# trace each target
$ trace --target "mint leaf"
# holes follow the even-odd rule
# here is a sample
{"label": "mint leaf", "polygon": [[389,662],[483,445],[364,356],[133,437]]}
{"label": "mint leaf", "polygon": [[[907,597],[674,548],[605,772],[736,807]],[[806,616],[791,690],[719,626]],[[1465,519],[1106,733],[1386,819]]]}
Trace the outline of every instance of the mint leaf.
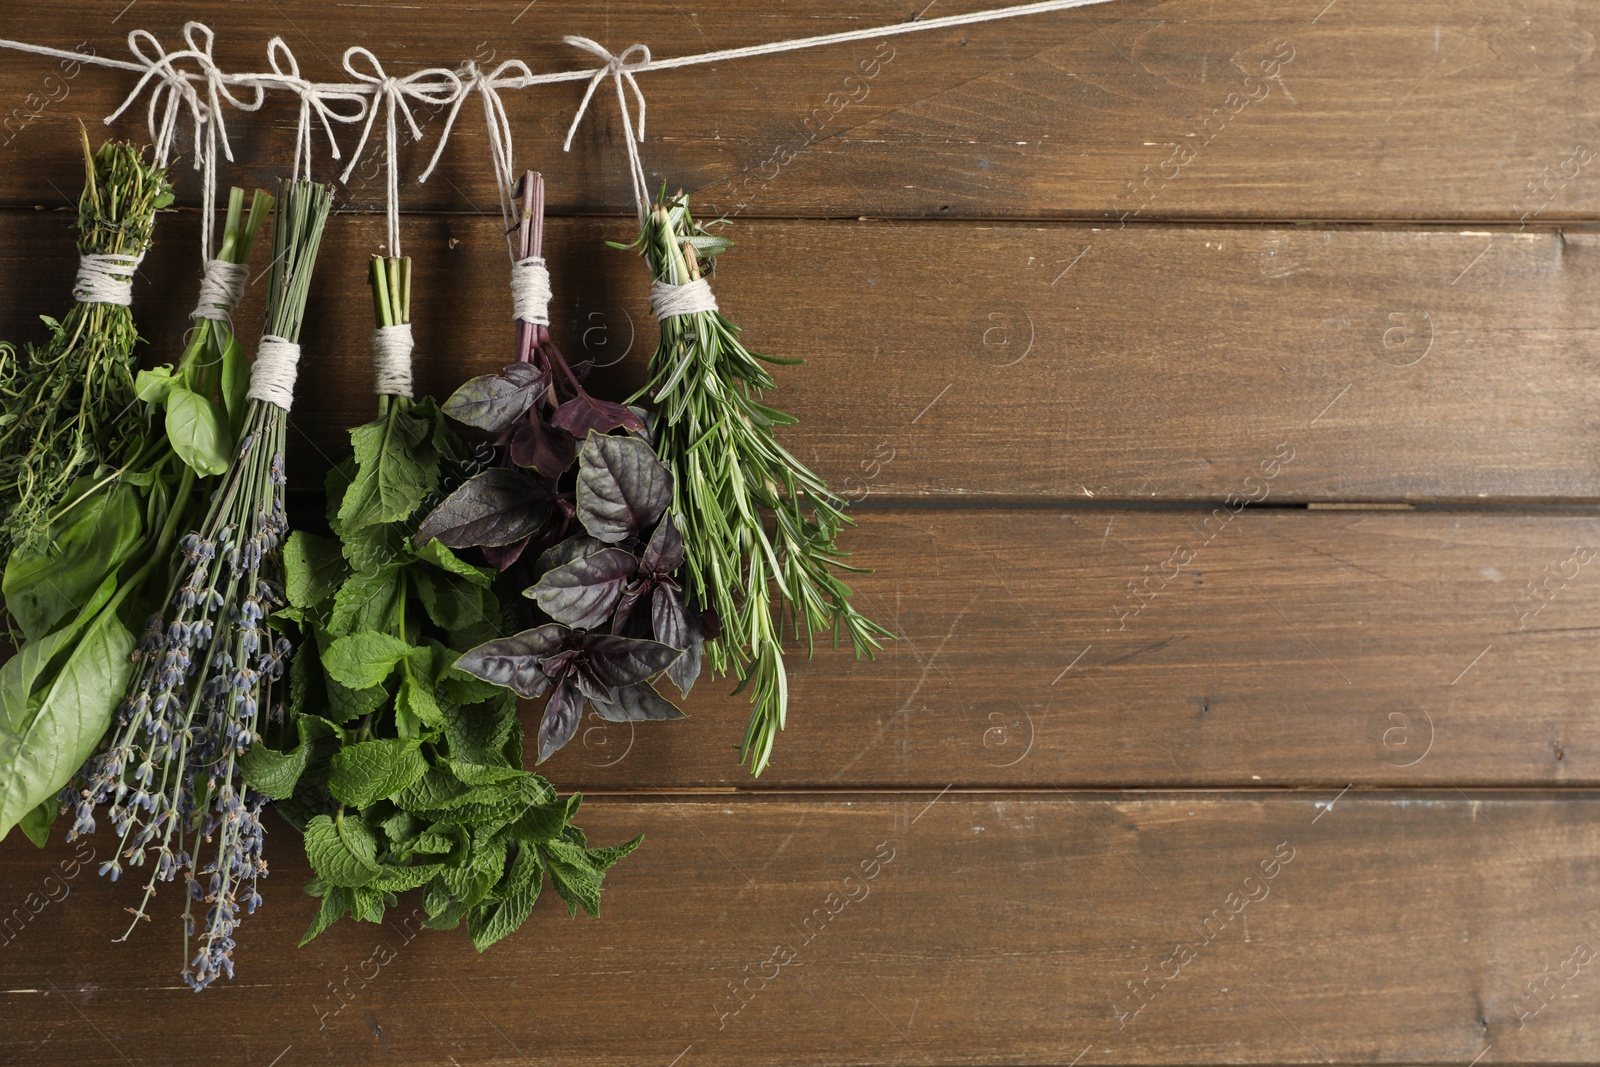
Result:
{"label": "mint leaf", "polygon": [[419,742],[396,739],[378,739],[347,745],[334,754],[330,762],[329,790],[336,800],[355,807],[362,808],[401,791],[414,783],[427,772],[427,764],[418,749]]}
{"label": "mint leaf", "polygon": [[298,608],[315,608],[335,592],[347,573],[339,542],[297,530],[292,532],[285,545],[283,556],[286,596],[291,605]]}
{"label": "mint leaf", "polygon": [[376,859],[377,844],[375,836],[358,815],[347,813],[335,819],[323,814],[313,817],[305,827],[304,840],[308,860],[318,876],[332,886],[354,887],[366,885],[375,880],[381,872]]}
{"label": "mint leaf", "polygon": [[380,684],[387,678],[394,668],[411,650],[411,645],[388,633],[369,631],[361,631],[335,639],[321,655],[323,665],[329,677],[351,689],[367,689]]}
{"label": "mint leaf", "polygon": [[371,525],[404,521],[429,495],[438,478],[438,457],[430,442],[431,428],[427,421],[412,414],[404,403],[393,403],[387,416],[350,431],[358,470],[339,507],[338,518],[346,531],[358,530]]}

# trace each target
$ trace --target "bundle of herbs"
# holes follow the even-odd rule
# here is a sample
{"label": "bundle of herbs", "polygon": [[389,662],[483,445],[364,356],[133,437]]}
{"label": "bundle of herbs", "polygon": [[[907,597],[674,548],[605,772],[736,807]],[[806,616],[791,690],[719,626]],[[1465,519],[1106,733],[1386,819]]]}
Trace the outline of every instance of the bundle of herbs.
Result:
{"label": "bundle of herbs", "polygon": [[[702,619],[683,599],[675,575],[684,557],[683,540],[666,510],[673,493],[671,476],[654,455],[643,410],[592,397],[582,385],[584,366],[572,367],[553,341],[543,307],[518,320],[517,360],[498,373],[471,379],[446,401],[443,411],[462,423],[493,434],[501,464],[466,481],[428,515],[417,532],[417,541],[460,549],[478,547],[524,598],[509,625],[520,632],[473,647],[458,662],[458,669],[532,699],[550,693],[538,729],[539,761],[547,759],[573,738],[587,706],[611,722],[680,719],[683,713],[659,694],[650,680],[665,673],[686,696],[699,672]],[[537,272],[537,290],[549,297],[542,258],[543,185],[537,174],[529,172],[521,182],[516,269]]]}
{"label": "bundle of herbs", "polygon": [[378,419],[351,432],[354,455],[329,474],[327,515],[337,541],[296,531],[286,552],[286,606],[277,616],[299,630],[301,651],[291,668],[291,715],[246,757],[246,779],[303,831],[307,856],[316,876],[307,888],[322,904],[303,941],[308,941],[342,916],[380,923],[400,892],[421,888],[427,927],[449,930],[465,919],[473,944],[481,951],[516,929],[529,916],[547,876],[571,911],[597,912],[603,872],[640,842],[592,849],[570,819],[581,798],[560,799],[547,780],[523,770],[515,696],[454,668],[463,651],[497,633],[501,615],[490,569],[468,564],[438,540],[414,538],[420,518],[481,467],[429,398],[409,397],[409,370],[385,359],[386,334],[409,321],[410,271],[406,259],[374,258],[371,276],[379,327],[373,344],[381,410]]}
{"label": "bundle of herbs", "polygon": [[281,554],[286,533],[284,443],[306,297],[331,198],[328,188],[306,181],[280,182],[264,334],[253,366],[233,457],[198,528],[182,537],[168,563],[170,577],[163,608],[151,617],[134,651],[132,680],[103,748],[82,770],[75,794],[76,818],[70,837],[95,830],[94,808],[104,806],[118,844],[100,870],[115,880],[125,867],[151,867],[130,931],[142,920],[158,883],[182,878],[186,886],[183,977],[197,991],[233,969],[234,934],[241,908],[251,913],[261,900],[255,884],[266,871],[260,815],[265,797],[242,780],[242,761],[267,720],[283,718],[281,683],[292,650],[289,642],[270,628],[268,618],[282,605]]}
{"label": "bundle of herbs", "polygon": [[[237,291],[222,294],[204,291],[187,347],[176,364],[137,373],[137,394],[144,413],[137,432],[127,435],[93,472],[71,482],[43,537],[26,539],[7,559],[0,589],[22,644],[0,670],[0,838],[21,818],[24,831],[41,845],[57,810],[56,796],[106,732],[131,671],[132,631],[153,608],[167,575],[164,568],[179,530],[198,524],[215,476],[226,470],[244,408],[248,364],[228,322]],[[242,190],[233,189],[218,261],[242,272],[273,199],[259,192],[245,217]]]}
{"label": "bundle of herbs", "polygon": [[720,634],[706,637],[705,650],[713,672],[738,674],[740,691],[749,686],[753,710],[740,753],[756,776],[768,765],[776,735],[786,720],[787,685],[781,640],[787,619],[798,639],[803,630],[810,654],[817,631],[846,634],[857,656],[871,656],[892,633],[855,610],[849,586],[835,571],[851,571],[835,542],[849,520],[842,500],[776,440],[774,430],[796,420],[761,401],[775,383],[762,363],[797,363],[752,353],[742,345],[739,328],[719,311],[704,278],[730,242],[705,230],[691,215],[686,195],[653,205],[635,245],[646,258],[652,273],[652,306],[660,322],[660,340],[651,360],[649,382],[634,399],[648,395],[657,406],[656,447],[673,476],[672,518],[682,532],[688,597],[718,619]]}

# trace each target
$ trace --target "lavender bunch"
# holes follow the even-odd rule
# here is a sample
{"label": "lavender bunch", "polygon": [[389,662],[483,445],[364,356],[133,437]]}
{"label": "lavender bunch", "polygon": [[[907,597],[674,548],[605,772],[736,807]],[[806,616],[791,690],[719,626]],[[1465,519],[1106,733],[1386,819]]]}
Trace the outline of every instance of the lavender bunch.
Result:
{"label": "lavender bunch", "polygon": [[[289,530],[284,507],[286,413],[282,391],[281,367],[267,368],[266,341],[255,365],[238,448],[200,529],[180,539],[163,613],[152,616],[133,654],[134,676],[105,747],[81,772],[83,784],[72,799],[77,816],[68,840],[95,829],[94,808],[103,805],[120,843],[99,871],[115,880],[127,866],[152,868],[125,940],[145,914],[158,882],[186,880],[184,979],[198,992],[221,974],[233,977],[234,934],[241,906],[251,914],[261,901],[256,882],[267,873],[260,813],[266,798],[244,784],[240,761],[267,721],[283,720],[280,688],[291,644],[268,628],[268,617],[283,604],[281,548]],[[328,189],[310,182],[279,183],[265,334],[277,342],[297,343],[309,282],[330,204]],[[262,387],[276,373],[280,391]],[[203,919],[197,919],[195,904],[208,904]]]}

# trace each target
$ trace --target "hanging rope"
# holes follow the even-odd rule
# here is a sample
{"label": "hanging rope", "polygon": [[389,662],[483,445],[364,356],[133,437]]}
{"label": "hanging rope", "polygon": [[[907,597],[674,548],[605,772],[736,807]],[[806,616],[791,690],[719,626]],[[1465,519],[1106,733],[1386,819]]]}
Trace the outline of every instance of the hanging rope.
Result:
{"label": "hanging rope", "polygon": [[[650,207],[650,197],[638,146],[645,138],[646,101],[635,74],[650,67],[652,54],[644,44],[635,44],[616,56],[590,38],[570,35],[563,38],[565,43],[582,49],[602,59],[606,65],[594,72],[569,129],[563,150],[569,151],[576,132],[599,85],[609,76],[614,82],[624,129],[631,179],[641,227],[646,220]],[[632,91],[638,106],[637,136],[628,104],[625,83]]]}
{"label": "hanging rope", "polygon": [[440,160],[460,109],[473,90],[480,94],[484,107],[492,166],[494,172],[509,252],[515,262],[515,250],[511,243],[511,235],[515,222],[512,128],[500,91],[504,89],[523,88],[535,77],[522,60],[508,60],[486,74],[473,60],[467,60],[457,74],[464,87],[452,107],[429,165],[417,179],[420,184],[430,177]]}
{"label": "hanging rope", "polygon": [[[367,114],[368,98],[361,92],[352,88],[315,84],[303,78],[296,58],[282,37],[273,37],[268,44],[268,60],[273,72],[270,83],[299,95],[300,105],[291,178],[311,180],[312,136],[311,121],[313,114],[320,120],[328,138],[331,158],[337,160],[341,158],[332,123],[359,123]],[[332,106],[332,102],[353,102],[355,106],[353,113],[344,113]]]}
{"label": "hanging rope", "polygon": [[[415,142],[422,139],[422,131],[411,111],[410,100],[440,106],[450,106],[466,89],[454,72],[440,68],[427,68],[399,78],[387,75],[377,57],[363,46],[353,46],[344,53],[343,61],[344,69],[354,77],[372,85],[375,95],[370,107],[360,140],[340,181],[347,182],[361,156],[370,136],[381,101],[386,111],[388,246],[390,256],[400,256],[398,153],[398,115],[403,115]],[[374,73],[370,74],[357,70],[352,61],[358,57],[366,59]]]}

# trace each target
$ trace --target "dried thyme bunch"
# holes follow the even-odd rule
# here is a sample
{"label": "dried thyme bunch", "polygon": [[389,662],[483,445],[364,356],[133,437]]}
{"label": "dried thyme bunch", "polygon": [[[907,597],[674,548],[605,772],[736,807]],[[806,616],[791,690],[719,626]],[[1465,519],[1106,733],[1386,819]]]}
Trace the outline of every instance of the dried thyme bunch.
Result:
{"label": "dried thyme bunch", "polygon": [[0,346],[0,560],[17,545],[37,547],[48,540],[56,506],[79,476],[92,474],[118,454],[127,438],[139,435],[144,419],[135,401],[133,349],[139,339],[128,305],[102,300],[118,297],[116,278],[129,279],[150,243],[156,211],[173,200],[165,170],[146,161],[143,149],[129,142],[110,141],[91,152],[86,132],[79,127],[85,159],[85,185],[79,204],[77,249],[81,257],[112,257],[81,260],[74,305],[60,321],[41,315],[52,336],[43,346],[29,345],[22,354],[7,345]]}
{"label": "dried thyme bunch", "polygon": [[753,709],[740,754],[757,776],[769,761],[775,737],[786,718],[787,686],[781,641],[786,617],[811,646],[816,631],[846,632],[857,656],[871,656],[892,633],[859,613],[850,603],[851,589],[835,572],[857,570],[844,564],[835,538],[852,521],[844,513],[845,503],[775,439],[774,428],[796,421],[761,401],[775,383],[762,363],[795,363],[751,353],[741,342],[739,329],[720,312],[701,278],[731,242],[706,232],[691,216],[687,196],[681,195],[652,207],[636,245],[647,259],[653,276],[652,304],[660,321],[660,340],[650,362],[650,380],[634,399],[649,393],[658,408],[657,450],[674,475],[672,514],[683,536],[689,596],[718,619],[721,634],[704,644],[713,671],[740,675],[739,691],[750,686]]}

